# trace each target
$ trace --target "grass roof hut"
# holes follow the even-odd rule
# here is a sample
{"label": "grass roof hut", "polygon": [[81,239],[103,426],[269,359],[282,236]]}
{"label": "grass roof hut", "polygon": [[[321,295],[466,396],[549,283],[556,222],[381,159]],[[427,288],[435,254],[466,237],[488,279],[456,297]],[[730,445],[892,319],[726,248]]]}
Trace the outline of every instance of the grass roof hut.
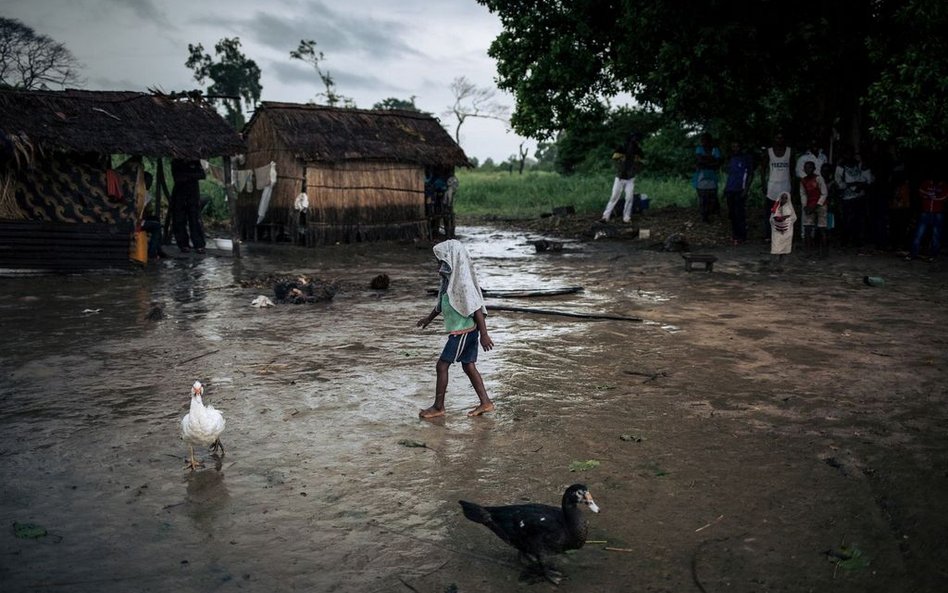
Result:
{"label": "grass roof hut", "polygon": [[[242,153],[245,145],[237,132],[196,93],[173,95],[117,91],[34,91],[0,90],[0,269],[51,269],[65,271],[128,266],[132,235],[141,212],[144,192],[142,156],[157,158],[160,183],[162,157],[198,159]],[[112,155],[133,157],[120,167],[112,167]]]}
{"label": "grass roof hut", "polygon": [[[262,225],[257,224],[261,190],[240,194],[238,200],[238,226],[243,240],[280,239],[311,245],[349,242],[427,238],[431,233],[425,209],[425,173],[451,176],[457,166],[469,166],[467,157],[434,117],[426,113],[402,110],[367,110],[263,101],[243,131],[247,144],[246,167],[257,168],[275,162],[278,177]],[[294,206],[301,192],[307,195],[309,207],[299,211]]]}

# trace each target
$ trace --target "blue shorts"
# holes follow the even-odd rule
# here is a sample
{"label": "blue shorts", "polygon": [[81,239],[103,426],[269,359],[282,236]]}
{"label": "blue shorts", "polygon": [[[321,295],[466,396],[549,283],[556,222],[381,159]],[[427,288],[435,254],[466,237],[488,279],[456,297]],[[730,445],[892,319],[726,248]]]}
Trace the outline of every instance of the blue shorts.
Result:
{"label": "blue shorts", "polygon": [[449,363],[459,362],[464,364],[476,362],[478,356],[479,334],[477,328],[467,333],[450,335],[440,356],[440,360]]}

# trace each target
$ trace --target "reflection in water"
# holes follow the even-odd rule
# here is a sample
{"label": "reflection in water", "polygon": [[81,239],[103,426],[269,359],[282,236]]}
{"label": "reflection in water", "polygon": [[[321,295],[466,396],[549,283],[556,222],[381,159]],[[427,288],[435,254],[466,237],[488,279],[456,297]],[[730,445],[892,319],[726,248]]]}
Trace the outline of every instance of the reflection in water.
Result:
{"label": "reflection in water", "polygon": [[207,469],[198,471],[190,472],[186,479],[187,484],[185,512],[199,530],[206,533],[212,533],[216,518],[230,506],[230,497],[224,479],[224,474],[221,470],[221,460],[215,456],[216,462],[214,470]]}

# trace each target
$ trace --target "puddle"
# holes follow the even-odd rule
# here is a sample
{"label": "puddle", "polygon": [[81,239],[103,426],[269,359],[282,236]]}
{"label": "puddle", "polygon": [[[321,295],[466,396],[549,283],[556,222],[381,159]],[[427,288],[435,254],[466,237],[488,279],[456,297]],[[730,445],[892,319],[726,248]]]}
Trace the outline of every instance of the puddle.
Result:
{"label": "puddle", "polygon": [[[487,319],[496,350],[481,354],[478,366],[498,413],[472,420],[463,413],[477,401],[461,368],[450,368],[446,418],[422,423],[415,414],[433,399],[436,357],[445,340],[439,328],[417,329],[414,324],[433,304],[425,290],[438,282],[429,247],[355,245],[313,250],[249,245],[241,262],[222,257],[167,260],[143,273],[112,276],[39,276],[4,279],[0,286],[0,324],[9,339],[0,343],[0,516],[10,520],[41,522],[63,539],[56,548],[1,549],[18,557],[4,574],[14,590],[55,582],[94,583],[100,590],[129,590],[146,582],[151,590],[208,589],[230,582],[280,582],[305,590],[372,590],[393,567],[424,565],[430,550],[369,528],[370,520],[389,529],[421,529],[430,541],[443,539],[456,516],[454,488],[490,483],[507,461],[504,450],[535,448],[515,427],[539,405],[555,404],[562,414],[604,406],[595,379],[576,374],[610,355],[606,345],[585,339],[588,321],[496,312]],[[476,264],[483,289],[505,290],[586,286],[581,293],[533,299],[488,299],[494,303],[580,312],[613,312],[616,294],[580,264],[588,257],[583,244],[569,244],[561,254],[537,254],[529,235],[476,227],[458,229]],[[196,378],[206,383],[206,399],[225,414],[224,454],[219,473],[206,452],[199,452],[209,467],[193,476],[182,470],[187,449],[178,436],[178,423],[187,410],[189,387]],[[236,288],[242,278],[266,272],[306,272],[339,282],[343,288],[332,302],[256,309],[249,303],[261,290]],[[620,298],[657,305],[672,297],[644,290],[627,290]],[[368,281],[382,270],[393,278],[388,292],[369,291]],[[650,322],[621,326],[623,333],[678,329]],[[166,317],[158,322],[145,319],[155,302],[161,304]],[[397,444],[402,438],[424,442],[426,447],[407,449]],[[447,489],[452,498],[432,498],[428,493]],[[96,578],[105,572],[116,579],[104,584]],[[322,553],[313,571],[312,551]]]}

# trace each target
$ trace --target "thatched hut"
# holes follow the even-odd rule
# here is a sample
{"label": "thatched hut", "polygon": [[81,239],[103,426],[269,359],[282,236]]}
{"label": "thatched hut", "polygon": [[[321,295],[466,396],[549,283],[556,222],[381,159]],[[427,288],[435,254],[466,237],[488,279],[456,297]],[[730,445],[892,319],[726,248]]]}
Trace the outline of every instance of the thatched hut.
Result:
{"label": "thatched hut", "polygon": [[[144,187],[142,157],[158,158],[159,168],[162,157],[199,159],[243,153],[243,140],[216,111],[201,100],[199,94],[173,95],[110,91],[29,91],[1,90],[0,95],[0,269],[53,269],[65,271],[128,266],[131,239],[143,205]],[[122,167],[113,166],[112,155],[130,157]]]}
{"label": "thatched hut", "polygon": [[[467,157],[434,117],[425,113],[401,110],[367,110],[286,103],[262,102],[243,131],[247,146],[245,167],[253,169],[275,163],[277,177],[265,216],[258,216],[261,190],[240,194],[238,201],[238,227],[243,240],[285,240],[312,245],[348,242],[426,238],[431,234],[429,213],[425,209],[425,176],[439,175],[447,179],[458,166],[469,166]],[[300,208],[297,198],[305,192],[309,207]]]}

